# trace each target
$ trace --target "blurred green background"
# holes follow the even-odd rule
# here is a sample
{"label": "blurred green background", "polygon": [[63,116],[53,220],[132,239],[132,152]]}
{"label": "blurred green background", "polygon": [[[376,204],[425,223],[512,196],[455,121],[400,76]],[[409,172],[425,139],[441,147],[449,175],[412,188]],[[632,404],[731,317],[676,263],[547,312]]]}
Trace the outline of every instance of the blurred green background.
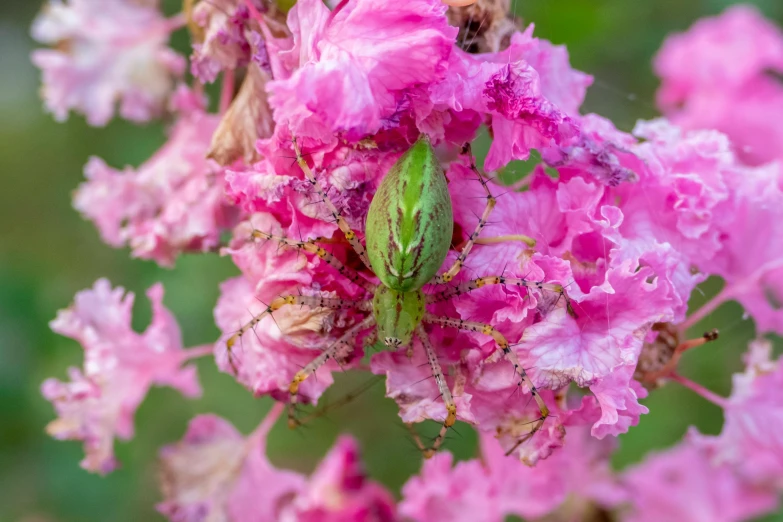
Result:
{"label": "blurred green background", "polygon": [[[102,129],[88,127],[77,115],[61,126],[44,113],[37,95],[39,76],[28,60],[33,47],[28,28],[41,3],[37,0],[1,0],[0,7],[0,141],[0,294],[0,521],[122,521],[161,520],[152,507],[160,498],[157,487],[156,450],[179,439],[192,415],[211,411],[227,418],[246,433],[256,426],[271,403],[253,399],[228,376],[218,373],[209,358],[198,362],[205,393],[201,400],[187,401],[171,389],[153,389],[136,416],[137,437],[130,443],[118,443],[115,449],[123,467],[105,479],[79,469],[82,449],[78,442],[54,442],[43,433],[44,425],[54,417],[52,407],[40,397],[39,385],[49,375],[64,378],[67,365],[81,365],[82,351],[75,342],[53,334],[46,324],[81,291],[101,276],[138,294],[134,320],[137,329],[145,328],[151,312],[142,292],[156,281],[165,283],[167,304],[181,322],[186,347],[211,342],[219,335],[211,317],[220,282],[236,273],[230,261],[213,255],[181,257],[174,270],[164,270],[149,262],[130,260],[126,250],[115,250],[101,243],[95,229],[70,207],[70,193],[82,179],[82,168],[90,155],[98,155],[113,166],[138,165],[164,142],[161,125],[136,126],[117,121]],[[733,2],[718,0],[516,0],[517,14],[536,23],[536,35],[568,45],[573,66],[596,76],[583,110],[606,115],[625,131],[638,119],[656,116],[652,101],[657,82],[651,71],[651,59],[668,32],[686,30],[698,17],[716,14]],[[300,431],[289,432],[280,422],[269,440],[269,457],[278,465],[309,472],[341,431],[353,433],[361,441],[369,474],[395,490],[420,467],[420,457],[397,419],[395,404],[383,398],[383,383],[378,383],[358,400]],[[722,420],[719,409],[673,383],[645,400],[651,412],[622,439],[615,463],[619,468],[639,460],[647,451],[673,445],[691,424],[706,433],[718,433]],[[693,330],[696,335],[712,327],[721,327],[721,340],[686,355],[683,373],[724,396],[730,392],[730,374],[740,368],[740,356],[754,331],[736,304],[726,304]],[[461,459],[475,454],[476,438],[470,429],[463,425],[448,447]],[[334,399],[371,378],[366,374],[342,374],[329,394]],[[753,2],[770,18],[783,24],[783,1],[769,0]],[[719,285],[712,281],[694,300],[694,307],[715,293]],[[184,50],[184,35],[178,35],[177,47]],[[177,2],[167,2],[170,11]]]}

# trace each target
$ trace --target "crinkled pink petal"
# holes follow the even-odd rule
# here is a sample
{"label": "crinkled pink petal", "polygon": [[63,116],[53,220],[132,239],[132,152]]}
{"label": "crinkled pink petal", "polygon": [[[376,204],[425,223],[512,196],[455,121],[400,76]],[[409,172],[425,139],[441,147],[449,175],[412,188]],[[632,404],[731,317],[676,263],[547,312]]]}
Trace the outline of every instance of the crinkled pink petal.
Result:
{"label": "crinkled pink petal", "polygon": [[[313,235],[303,221],[295,232],[303,237],[311,237],[321,235],[330,236],[338,228],[332,223],[326,223],[333,220],[326,206],[322,204],[315,204],[316,193],[299,166],[290,159],[294,154],[288,141],[288,149],[278,149],[273,138],[267,141],[263,150],[266,158],[250,167],[233,167],[226,169],[226,191],[230,199],[249,212],[270,212],[284,222],[290,219],[289,214],[306,216],[318,231]],[[397,158],[400,153],[358,150],[351,147],[344,146],[311,155],[308,148],[303,149],[314,164],[312,170],[333,203],[354,230],[362,230],[374,189]]]}
{"label": "crinkled pink petal", "polygon": [[653,323],[669,320],[671,316],[670,301],[667,296],[666,287],[647,280],[653,272],[648,268],[635,268],[632,263],[624,263],[607,272],[604,284],[592,288],[589,294],[572,303],[578,317],[573,317],[563,308],[554,309],[542,321],[527,328],[517,350],[524,365],[539,386],[559,388],[573,381],[583,387],[590,387],[597,398],[603,412],[601,419],[594,426],[594,436],[622,433],[638,421],[638,415],[647,411],[636,402],[641,389],[632,386],[631,380],[646,332]]}
{"label": "crinkled pink petal", "polygon": [[634,134],[647,140],[634,148],[634,152],[645,162],[646,168],[638,174],[640,178],[637,184],[618,187],[617,193],[623,199],[622,208],[624,219],[620,232],[627,237],[655,237],[661,243],[666,242],[687,256],[695,264],[712,257],[720,247],[721,232],[716,225],[723,217],[717,212],[721,204],[730,198],[726,179],[740,170],[726,137],[711,131],[686,132],[664,120],[637,123]]}
{"label": "crinkled pink petal", "polygon": [[46,107],[60,121],[66,120],[70,109],[83,113],[90,125],[103,126],[112,118],[119,102],[121,116],[132,121],[147,121],[161,114],[174,84],[173,78],[180,76],[184,68],[184,60],[166,47],[170,32],[176,28],[175,23],[165,19],[156,7],[125,0],[69,0],[50,3],[33,23],[32,36],[40,42],[54,45],[59,48],[33,51],[32,62],[41,69],[43,74],[43,96]]}
{"label": "crinkled pink petal", "polygon": [[527,518],[538,518],[553,512],[569,496],[572,505],[567,508],[572,517],[579,509],[589,509],[591,501],[606,508],[614,507],[625,499],[624,493],[612,475],[608,457],[614,446],[614,441],[600,442],[591,438],[584,429],[574,433],[573,443],[561,452],[533,467],[528,467],[515,458],[506,456],[504,450],[491,435],[481,434],[482,461],[475,460],[457,463],[453,468],[451,455],[442,453],[425,462],[420,475],[412,478],[403,488],[403,497],[399,512],[415,521],[502,521],[508,515],[516,515]]}
{"label": "crinkled pink petal", "polygon": [[214,415],[200,415],[191,421],[183,440],[161,450],[163,502],[157,505],[159,511],[173,521],[194,522],[209,520],[229,520],[239,522],[311,522],[320,521],[391,522],[396,520],[393,498],[384,488],[368,480],[361,467],[356,441],[347,437],[341,438],[309,479],[297,473],[274,468],[266,457],[266,434],[271,426],[268,418],[248,437],[243,437],[229,423]]}
{"label": "crinkled pink petal", "polygon": [[667,520],[682,520],[712,522],[737,522],[750,519],[776,510],[779,500],[774,491],[757,488],[743,481],[727,466],[715,466],[711,462],[707,451],[687,441],[674,448],[648,456],[645,461],[627,470],[623,475],[623,481],[627,489],[632,510],[624,520],[631,522],[647,522]]}
{"label": "crinkled pink petal", "polygon": [[478,519],[488,522],[500,521],[504,518],[494,497],[494,486],[490,472],[476,460],[459,463],[452,469],[453,456],[449,453],[441,452],[424,462],[420,474],[410,479],[402,488],[403,499],[399,506],[400,514],[417,522],[473,522]]}
{"label": "crinkled pink petal", "polygon": [[646,281],[653,271],[626,263],[607,272],[604,284],[592,288],[589,294],[573,303],[577,317],[571,316],[564,307],[553,310],[543,321],[527,328],[522,338],[522,345],[517,348],[525,366],[533,368],[532,373],[537,376],[537,381],[548,387],[558,388],[574,380],[581,386],[592,386],[620,365],[635,364],[647,328],[654,323],[665,320],[670,313],[667,300],[655,283]]}
{"label": "crinkled pink petal", "polygon": [[614,187],[626,182],[634,182],[638,180],[638,172],[644,169],[642,160],[634,154],[633,147],[637,142],[633,136],[617,130],[609,120],[595,114],[588,114],[579,118],[580,134],[558,148],[549,148],[541,151],[544,162],[553,167],[557,167],[560,175],[566,178],[571,171],[581,175],[587,173],[602,184]]}
{"label": "crinkled pink petal", "polygon": [[[444,15],[446,7],[434,0],[417,0],[397,4],[372,0],[364,0],[342,4],[324,20],[324,6],[316,0],[300,1],[289,14],[289,23],[294,33],[294,53],[300,53],[300,67],[289,78],[269,82],[270,103],[278,123],[286,123],[294,134],[329,142],[335,132],[342,131],[359,138],[382,129],[383,120],[396,113],[404,89],[432,82],[442,77],[446,69],[446,61],[453,45],[456,29],[449,26]],[[305,16],[313,17],[315,23],[311,27],[303,22]]]}
{"label": "crinkled pink petal", "polygon": [[55,332],[76,339],[85,349],[84,370],[69,369],[71,381],[66,383],[50,378],[42,384],[42,394],[55,405],[59,418],[48,425],[47,432],[59,439],[78,439],[84,442],[86,454],[81,466],[91,471],[108,474],[117,465],[113,455],[113,440],[115,436],[125,439],[133,437],[133,415],[152,384],[176,387],[187,396],[197,396],[201,393],[194,367],[181,367],[189,356],[182,348],[181,333],[172,315],[162,304],[163,286],[155,285],[147,293],[153,308],[153,321],[143,334],[135,333],[130,326],[133,295],[120,288],[112,289],[108,281],[102,278],[90,289],[77,294],[73,306],[60,312],[50,325]]}
{"label": "crinkled pink petal", "polygon": [[636,365],[632,364],[615,369],[598,383],[590,387],[601,411],[601,417],[594,423],[590,434],[600,440],[608,435],[617,436],[628,431],[630,427],[638,424],[640,415],[648,413],[648,409],[638,403],[638,399],[645,398],[648,393],[633,377]]}
{"label": "crinkled pink petal", "polygon": [[134,256],[146,259],[153,259],[165,266],[173,264],[177,255],[184,251],[208,251],[218,244],[221,231],[231,226],[235,218],[236,211],[230,208],[224,197],[217,164],[204,157],[219,119],[217,116],[205,114],[202,109],[190,109],[190,103],[172,129],[167,143],[151,158],[137,169],[127,168],[123,171],[114,170],[97,158],[91,158],[85,169],[86,182],[79,187],[74,197],[74,206],[84,215],[94,221],[105,241],[114,246],[129,245]]}

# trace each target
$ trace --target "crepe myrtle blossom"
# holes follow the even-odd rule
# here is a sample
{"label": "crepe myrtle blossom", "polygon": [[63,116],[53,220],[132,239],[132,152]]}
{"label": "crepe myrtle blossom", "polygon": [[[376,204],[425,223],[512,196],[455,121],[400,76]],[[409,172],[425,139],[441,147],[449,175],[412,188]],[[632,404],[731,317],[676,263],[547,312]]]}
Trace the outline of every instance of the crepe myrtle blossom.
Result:
{"label": "crepe myrtle blossom", "polygon": [[165,500],[157,506],[159,511],[173,521],[221,520],[267,522],[314,522],[318,521],[391,522],[397,520],[395,503],[391,494],[377,484],[368,480],[362,468],[357,444],[351,437],[341,437],[310,477],[274,467],[266,458],[266,436],[284,407],[279,402],[250,436],[244,437],[228,422],[214,415],[200,415],[192,420],[182,441],[161,449],[160,458],[162,467],[161,484]]}
{"label": "crepe myrtle blossom", "polygon": [[[761,338],[751,346],[730,398],[722,398],[677,372],[681,355],[716,338],[709,314],[729,299],[740,303],[760,334],[783,333],[783,229],[783,177],[772,127],[756,126],[754,110],[716,110],[755,103],[774,108],[777,88],[765,74],[780,68],[779,31],[746,8],[734,8],[666,44],[655,64],[664,80],[659,100],[669,117],[641,122],[627,133],[599,115],[579,113],[592,77],[571,67],[566,49],[534,36],[534,27],[507,16],[510,2],[485,0],[451,8],[437,1],[300,0],[286,13],[268,0],[204,0],[184,3],[183,13],[166,20],[154,0],[50,2],[33,27],[37,39],[58,46],[33,55],[44,72],[44,103],[59,118],[76,109],[92,124],[106,124],[119,101],[121,117],[137,121],[167,115],[168,140],[149,160],[121,172],[92,157],[73,203],[111,246],[129,246],[133,255],[169,267],[184,252],[221,252],[237,266],[238,274],[222,283],[213,315],[221,333],[214,345],[183,351],[178,327],[152,287],[153,323],[142,335],[130,329],[131,297],[102,279],[52,322],[53,329],[85,346],[85,369],[71,369],[71,382],[47,380],[42,390],[60,417],[48,429],[55,437],[83,440],[88,470],[105,473],[114,468],[113,439],[133,436],[133,413],[152,384],[171,385],[190,397],[200,390],[187,359],[208,353],[251,394],[274,398],[273,413],[247,438],[216,416],[197,416],[182,441],[161,451],[164,499],[158,509],[173,520],[500,520],[506,515],[576,519],[618,513],[621,519],[685,518],[717,498],[715,519],[740,520],[773,509],[781,483],[777,396],[779,367]],[[367,213],[382,178],[419,137],[426,135],[446,175],[455,226],[442,271],[459,260],[462,270],[445,284],[425,287],[428,311],[462,325],[479,323],[488,327],[463,330],[426,325],[433,355],[429,360],[421,346],[380,350],[363,360],[366,349],[380,346],[362,325],[368,310],[354,307],[285,307],[250,323],[283,294],[352,304],[365,299],[377,278],[353,246],[364,244]],[[356,443],[342,438],[312,477],[274,468],[265,457],[265,436],[286,402],[316,403],[340,367],[367,370],[386,377],[386,395],[397,403],[403,423],[460,419],[479,430],[482,459],[454,464],[448,453],[437,453],[405,487],[400,505],[359,470]],[[625,472],[613,472],[608,463],[616,438],[638,424],[649,389],[676,382],[724,408],[725,424],[719,436],[697,434]],[[501,195],[494,175],[515,160],[529,160],[536,150],[542,159],[527,177]],[[180,74],[186,66],[165,47],[170,33],[185,25],[191,38],[190,86]],[[660,502],[671,488],[671,466],[690,463],[682,484],[704,481],[691,506],[684,503],[687,491]],[[492,196],[486,196],[469,146],[483,129],[493,139],[483,166]],[[688,303],[696,287],[711,275],[723,279],[723,289],[700,309],[688,312]],[[324,348],[355,332],[352,342],[339,344],[314,379],[293,380]],[[216,113],[208,110],[203,85],[220,81]],[[703,52],[717,40],[724,48],[719,61]],[[688,338],[695,324],[707,325],[702,337]],[[453,397],[454,413],[442,398],[444,385]],[[446,371],[432,380],[432,358]],[[489,17],[485,26],[473,24],[475,12]],[[519,378],[522,367],[536,391]]]}
{"label": "crepe myrtle blossom", "polygon": [[726,133],[731,139],[740,159],[751,165],[760,165],[775,159],[783,159],[783,125],[771,114],[780,114],[783,109],[783,87],[776,75],[783,73],[783,31],[750,5],[737,5],[728,8],[720,15],[699,20],[685,33],[673,35],[667,38],[654,60],[654,68],[661,81],[661,86],[657,94],[658,105],[665,114],[683,128],[716,129]]}
{"label": "crepe myrtle blossom", "polygon": [[746,482],[762,487],[775,488],[783,487],[783,437],[779,426],[783,416],[783,408],[777,396],[783,373],[779,359],[771,360],[772,344],[767,340],[756,340],[751,343],[744,357],[746,368],[745,372],[734,375],[732,395],[726,399],[714,398],[715,402],[723,407],[725,419],[722,432],[717,436],[694,436],[700,446],[707,448],[711,459],[715,464],[732,467]]}
{"label": "crepe myrtle blossom", "polygon": [[134,257],[152,259],[165,266],[173,265],[177,255],[185,251],[206,251],[218,247],[221,231],[232,228],[238,213],[226,200],[219,166],[213,161],[206,158],[204,153],[218,124],[219,116],[205,113],[202,98],[182,86],[171,100],[177,118],[169,132],[168,141],[159,151],[137,169],[127,167],[121,171],[111,168],[100,158],[92,157],[85,167],[86,182],[81,184],[74,195],[74,206],[86,217],[95,222],[105,242],[116,247],[130,245]]}
{"label": "crepe myrtle blossom", "polygon": [[710,460],[709,452],[687,439],[676,446],[664,451],[648,455],[643,462],[630,468],[620,476],[630,503],[630,510],[622,520],[630,522],[639,522],[665,520],[681,520],[735,522],[749,520],[775,510],[779,502],[778,493],[773,490],[758,487],[741,479],[726,465],[716,465]]}
{"label": "crepe myrtle blossom", "polygon": [[452,455],[444,452],[425,462],[419,475],[412,478],[402,487],[403,498],[399,506],[400,514],[414,521],[452,522],[471,521],[501,522],[511,514],[530,519],[537,519],[550,515],[555,520],[589,519],[591,513],[597,515],[619,505],[627,500],[628,494],[610,467],[608,458],[617,442],[610,438],[598,441],[589,434],[589,430],[582,429],[573,431],[573,440],[562,450],[533,468],[506,457],[498,442],[491,435],[482,435],[480,439],[481,459],[452,464]]}
{"label": "crepe myrtle blossom", "polygon": [[42,93],[46,107],[58,121],[64,121],[71,110],[83,113],[90,125],[103,126],[111,120],[118,105],[120,117],[137,122],[144,122],[161,115],[177,78],[181,77],[186,65],[185,59],[167,46],[170,34],[184,23],[182,16],[166,19],[158,9],[156,1],[112,0],[53,0],[48,2],[33,24],[32,35],[39,42],[53,46],[53,49],[39,49],[32,53],[33,63],[41,69],[43,77]]}
{"label": "crepe myrtle blossom", "polygon": [[72,306],[59,312],[50,325],[55,332],[74,339],[81,344],[85,352],[83,369],[70,367],[68,383],[52,378],[42,384],[42,394],[55,405],[59,417],[47,426],[47,430],[54,438],[82,440],[86,455],[81,467],[103,474],[112,471],[117,465],[113,452],[113,438],[131,439],[134,432],[133,416],[152,385],[165,385],[175,388],[189,398],[201,394],[194,366],[183,366],[189,359],[204,355],[204,348],[183,349],[180,329],[171,313],[162,305],[163,287],[158,283],[147,291],[153,310],[152,322],[142,335],[133,331],[130,324],[134,295],[119,287],[113,289],[107,280],[99,279],[92,288],[78,293]]}

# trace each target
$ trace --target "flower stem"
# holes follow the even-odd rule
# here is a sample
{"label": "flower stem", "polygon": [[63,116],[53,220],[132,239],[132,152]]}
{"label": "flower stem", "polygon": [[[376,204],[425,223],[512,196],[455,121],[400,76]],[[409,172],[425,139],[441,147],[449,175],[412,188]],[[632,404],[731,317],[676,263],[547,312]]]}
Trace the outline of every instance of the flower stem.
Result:
{"label": "flower stem", "polygon": [[213,345],[203,345],[195,347],[185,350],[183,360],[187,361],[214,354],[213,353],[214,349]]}
{"label": "flower stem", "polygon": [[730,287],[726,286],[715,296],[688,317],[686,319],[680,326],[680,332],[684,333],[716,309],[731,297]]}
{"label": "flower stem", "polygon": [[670,378],[693,391],[710,402],[724,409],[728,406],[727,399],[714,393],[701,385],[678,374],[672,374]]}
{"label": "flower stem", "polygon": [[280,416],[285,408],[285,404],[281,402],[275,401],[272,407],[254,431],[252,435],[253,438],[265,438]]}

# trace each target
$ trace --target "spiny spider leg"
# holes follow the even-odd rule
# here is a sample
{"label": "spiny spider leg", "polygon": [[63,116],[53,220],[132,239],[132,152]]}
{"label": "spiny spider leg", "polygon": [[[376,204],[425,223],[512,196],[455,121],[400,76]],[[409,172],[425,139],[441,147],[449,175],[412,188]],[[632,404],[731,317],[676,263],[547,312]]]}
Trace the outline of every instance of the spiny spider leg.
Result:
{"label": "spiny spider leg", "polygon": [[446,406],[447,414],[438,434],[431,447],[427,448],[421,446],[420,448],[425,458],[431,458],[440,447],[447,433],[449,428],[453,426],[456,421],[456,405],[431,342],[423,326],[420,323],[415,330],[416,335],[420,340],[424,347],[433,376],[435,379],[440,393]]}
{"label": "spiny spider leg", "polygon": [[293,140],[293,146],[296,156],[296,160],[301,169],[312,186],[327,207],[338,226],[345,236],[356,253],[367,268],[372,269],[367,255],[367,251],[351,228],[328,197],[318,181],[316,179],[311,170],[302,156],[300,149],[295,138]]}
{"label": "spiny spider leg", "polygon": [[289,428],[294,428],[300,424],[295,415],[295,406],[297,403],[297,396],[300,385],[310,376],[314,374],[318,369],[331,359],[334,359],[335,355],[341,347],[347,348],[348,352],[353,351],[356,339],[361,331],[374,326],[375,322],[374,316],[370,315],[346,331],[343,335],[303,368],[295,374],[289,386],[290,401],[288,410]]}
{"label": "spiny spider leg", "polygon": [[476,166],[474,157],[471,150],[470,144],[466,144],[463,148],[462,154],[469,154],[471,165],[470,167],[476,175],[486,193],[487,202],[483,212],[475,229],[463,247],[457,258],[449,269],[442,274],[434,278],[431,282],[435,284],[440,284],[450,282],[459,273],[473,246],[480,233],[486,225],[489,217],[496,204],[496,198],[493,197],[482,175]]}
{"label": "spiny spider leg", "polygon": [[502,334],[491,325],[463,320],[437,316],[429,313],[424,313],[423,322],[433,324],[481,333],[492,337],[495,341],[497,348],[508,361],[513,365],[515,372],[520,378],[519,387],[523,383],[527,386],[536,402],[541,415],[535,422],[533,428],[523,439],[527,440],[543,426],[544,421],[550,415],[549,410],[535,386],[520,363],[516,353],[511,350],[508,342]]}
{"label": "spiny spider leg", "polygon": [[531,289],[536,289],[540,291],[547,290],[566,297],[566,301],[570,308],[570,302],[565,294],[563,286],[559,284],[546,283],[505,276],[487,276],[463,282],[439,292],[428,295],[426,299],[427,304],[445,301],[472,291],[487,285],[492,285],[497,284],[523,287]]}
{"label": "spiny spider leg", "polygon": [[283,237],[270,234],[262,231],[254,230],[250,236],[254,239],[260,239],[273,240],[291,247],[300,249],[315,254],[334,268],[340,273],[356,284],[362,287],[370,293],[374,293],[376,289],[376,285],[365,279],[357,272],[344,264],[332,254],[320,246],[315,242],[320,238],[304,241],[296,241]]}
{"label": "spiny spider leg", "polygon": [[233,347],[240,338],[262,320],[266,316],[283,307],[289,305],[304,305],[315,308],[319,307],[323,308],[340,309],[356,309],[366,311],[371,310],[371,301],[363,301],[357,302],[339,298],[327,298],[316,296],[292,295],[286,295],[275,298],[260,314],[255,316],[241,327],[226,342],[229,363],[235,376],[238,374],[238,369],[233,360],[231,351]]}

